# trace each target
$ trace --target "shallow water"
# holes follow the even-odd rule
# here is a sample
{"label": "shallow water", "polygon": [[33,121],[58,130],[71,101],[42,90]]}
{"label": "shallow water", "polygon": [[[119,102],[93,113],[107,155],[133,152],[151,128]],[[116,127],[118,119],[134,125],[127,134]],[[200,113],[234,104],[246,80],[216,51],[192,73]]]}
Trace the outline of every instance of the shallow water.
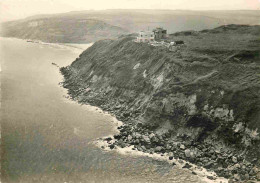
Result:
{"label": "shallow water", "polygon": [[96,139],[114,133],[114,125],[112,117],[94,110],[92,107],[79,105],[64,98],[64,94],[65,90],[58,85],[62,78],[57,67],[51,64],[53,62],[61,66],[69,65],[83,50],[70,47],[31,43],[22,40],[14,39],[0,38],[1,44],[1,90],[2,94],[1,103],[2,146],[1,150],[2,156],[2,182],[70,182],[117,183],[132,182],[136,183],[141,182],[158,182],[162,183],[171,182],[202,182],[200,178],[192,174],[188,171],[171,165],[164,161],[160,161],[147,157],[122,155],[114,151],[104,151],[93,144]]}

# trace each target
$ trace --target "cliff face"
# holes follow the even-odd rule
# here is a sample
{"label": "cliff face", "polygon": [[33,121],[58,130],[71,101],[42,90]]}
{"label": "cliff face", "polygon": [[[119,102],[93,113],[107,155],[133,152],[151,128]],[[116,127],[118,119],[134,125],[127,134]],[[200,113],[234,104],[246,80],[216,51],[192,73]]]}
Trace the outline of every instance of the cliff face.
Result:
{"label": "cliff face", "polygon": [[229,25],[210,30],[206,30],[189,35],[181,34],[172,36],[170,40],[183,40],[186,45],[178,47],[173,53],[164,47],[156,47],[143,43],[135,43],[132,37],[126,37],[115,40],[107,40],[99,41],[85,51],[69,66],[60,70],[65,75],[64,87],[69,88],[69,94],[75,99],[82,103],[88,103],[96,105],[117,115],[118,118],[128,123],[141,123],[149,129],[158,133],[170,133],[172,138],[183,139],[187,142],[208,142],[228,148],[232,148],[243,151],[249,159],[258,158],[258,165],[260,158],[260,137],[259,133],[260,127],[260,49],[259,44],[260,26],[249,26]]}

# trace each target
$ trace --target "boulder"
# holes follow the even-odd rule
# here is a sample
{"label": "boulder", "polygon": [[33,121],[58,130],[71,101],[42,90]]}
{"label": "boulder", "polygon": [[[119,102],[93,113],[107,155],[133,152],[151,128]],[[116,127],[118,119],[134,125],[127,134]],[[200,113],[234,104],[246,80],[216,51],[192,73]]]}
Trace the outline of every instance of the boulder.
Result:
{"label": "boulder", "polygon": [[241,178],[240,177],[238,174],[234,174],[234,178],[238,181],[240,181]]}
{"label": "boulder", "polygon": [[245,180],[249,180],[249,174],[246,173],[244,177],[245,177]]}
{"label": "boulder", "polygon": [[159,152],[163,149],[162,148],[161,146],[157,146],[155,149],[155,152]]}
{"label": "boulder", "polygon": [[173,153],[171,152],[170,151],[168,155],[170,156],[173,156]]}
{"label": "boulder", "polygon": [[111,141],[113,139],[110,137],[105,138],[106,141]]}
{"label": "boulder", "polygon": [[237,163],[237,159],[234,155],[232,158],[233,163]]}
{"label": "boulder", "polygon": [[116,145],[112,144],[108,146],[111,148],[109,149],[114,149],[116,147],[114,146]]}
{"label": "boulder", "polygon": [[153,140],[151,141],[157,144],[159,143],[159,139],[155,136],[154,137],[153,136],[151,140]]}
{"label": "boulder", "polygon": [[153,133],[151,133],[149,136],[150,140],[151,139],[156,135]]}
{"label": "boulder", "polygon": [[212,180],[216,179],[212,176],[207,176],[208,179]]}
{"label": "boulder", "polygon": [[189,163],[185,163],[185,165],[181,168],[187,168],[188,169],[192,167]]}
{"label": "boulder", "polygon": [[188,158],[191,157],[191,151],[188,149],[187,149],[183,152],[185,152],[185,156]]}
{"label": "boulder", "polygon": [[141,149],[144,151],[146,151],[146,147],[145,146],[141,146]]}
{"label": "boulder", "polygon": [[241,165],[240,167],[240,163],[239,165],[238,163],[234,165],[235,170],[236,169],[240,169]]}
{"label": "boulder", "polygon": [[257,180],[260,181],[260,170],[256,175]]}
{"label": "boulder", "polygon": [[142,137],[143,137],[144,142],[149,143],[150,143],[150,138],[147,136],[143,135]]}
{"label": "boulder", "polygon": [[128,135],[127,140],[130,141],[132,140],[132,136],[130,135]]}
{"label": "boulder", "polygon": [[207,163],[203,166],[208,169],[209,169],[215,164],[211,161]]}
{"label": "boulder", "polygon": [[141,138],[141,134],[139,133],[135,133],[135,137],[138,139]]}
{"label": "boulder", "polygon": [[178,162],[182,164],[183,162],[183,160],[179,159]]}
{"label": "boulder", "polygon": [[166,146],[166,150],[171,150],[172,146],[171,148],[171,145],[167,144]]}
{"label": "boulder", "polygon": [[185,148],[185,147],[182,143],[180,146],[180,149],[184,150]]}

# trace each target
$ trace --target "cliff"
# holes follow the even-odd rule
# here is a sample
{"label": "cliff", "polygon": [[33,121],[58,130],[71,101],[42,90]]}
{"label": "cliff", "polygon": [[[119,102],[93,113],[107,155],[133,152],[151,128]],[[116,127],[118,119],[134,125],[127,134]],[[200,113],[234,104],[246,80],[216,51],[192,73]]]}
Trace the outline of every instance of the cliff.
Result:
{"label": "cliff", "polygon": [[[134,144],[137,149],[147,152],[166,152],[173,151],[177,158],[187,159],[192,162],[210,169],[214,169],[220,176],[231,178],[238,174],[240,179],[256,179],[257,171],[253,172],[253,167],[260,165],[260,137],[259,133],[260,125],[260,44],[260,26],[234,25],[228,25],[209,30],[205,30],[197,32],[172,34],[169,40],[183,40],[185,44],[177,47],[175,51],[170,51],[165,47],[155,47],[145,43],[135,43],[133,37],[129,36],[123,37],[117,40],[104,40],[96,42],[93,46],[84,51],[70,66],[60,69],[65,78],[63,86],[68,89],[70,96],[81,103],[89,103],[100,107],[115,114],[118,118],[125,122],[126,127],[122,128],[120,137],[116,136],[119,141],[115,145],[125,146],[126,143]],[[187,148],[196,154],[193,158],[185,153]],[[136,131],[148,137],[149,141],[145,137],[136,135]],[[160,142],[156,141],[152,134],[157,134]],[[186,146],[177,145],[175,150],[174,142],[178,142]],[[249,162],[243,170],[244,162]]]}

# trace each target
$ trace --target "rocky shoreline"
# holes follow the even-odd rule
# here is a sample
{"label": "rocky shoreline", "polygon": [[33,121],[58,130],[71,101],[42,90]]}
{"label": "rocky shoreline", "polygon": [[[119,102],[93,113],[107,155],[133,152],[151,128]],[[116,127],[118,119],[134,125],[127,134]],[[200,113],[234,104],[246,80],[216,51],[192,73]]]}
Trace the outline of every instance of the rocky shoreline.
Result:
{"label": "rocky shoreline", "polygon": [[[135,117],[137,114],[127,111],[125,105],[115,104],[104,104],[104,98],[92,97],[95,96],[94,91],[88,91],[88,96],[82,100],[81,95],[85,90],[79,88],[75,81],[75,84],[65,82],[67,77],[68,77],[68,72],[64,72],[61,68],[61,72],[65,78],[65,81],[61,85],[69,90],[70,99],[74,100],[82,104],[88,104],[99,107],[104,111],[106,111],[116,116],[116,118],[124,123],[123,125],[118,127],[119,133],[113,136],[102,139],[107,142],[111,150],[117,147],[123,148],[133,146],[133,150],[137,150],[145,153],[154,154],[159,154],[162,156],[167,155],[169,156],[169,160],[176,159],[181,162],[187,161],[182,168],[192,168],[191,163],[206,169],[211,172],[215,172],[217,176],[207,176],[207,179],[214,180],[218,177],[223,177],[229,180],[229,182],[256,182],[260,181],[260,173],[259,168],[255,166],[256,158],[252,162],[246,161],[244,153],[236,150],[236,148],[228,147],[213,138],[210,140],[199,142],[190,141],[186,139],[185,135],[179,134],[176,136],[172,136],[170,131],[161,133],[155,132],[147,125],[140,123],[136,123]],[[173,161],[172,166],[176,165]]]}
{"label": "rocky shoreline", "polygon": [[[133,146],[133,150],[137,150],[146,153],[152,154],[156,153],[162,155],[160,156],[168,155],[170,160],[177,159],[181,163],[183,163],[183,160],[189,162],[184,164],[183,168],[191,169],[192,165],[190,164],[194,164],[216,173],[217,176],[222,177],[229,179],[229,182],[246,181],[250,180],[253,181],[257,181],[256,175],[258,172],[258,168],[254,166],[251,163],[244,161],[243,157],[231,150],[220,149],[220,152],[214,148],[214,144],[206,142],[202,144],[184,141],[180,138],[175,140],[171,139],[170,133],[166,133],[162,135],[155,133],[144,126],[140,123],[136,125],[131,123],[127,123],[122,126],[118,127],[120,133],[113,136],[102,139],[109,143],[110,150],[116,148],[114,147],[119,147],[123,148]],[[212,176],[207,176],[207,179],[214,180],[218,177]],[[172,166],[176,165],[173,161]]]}

